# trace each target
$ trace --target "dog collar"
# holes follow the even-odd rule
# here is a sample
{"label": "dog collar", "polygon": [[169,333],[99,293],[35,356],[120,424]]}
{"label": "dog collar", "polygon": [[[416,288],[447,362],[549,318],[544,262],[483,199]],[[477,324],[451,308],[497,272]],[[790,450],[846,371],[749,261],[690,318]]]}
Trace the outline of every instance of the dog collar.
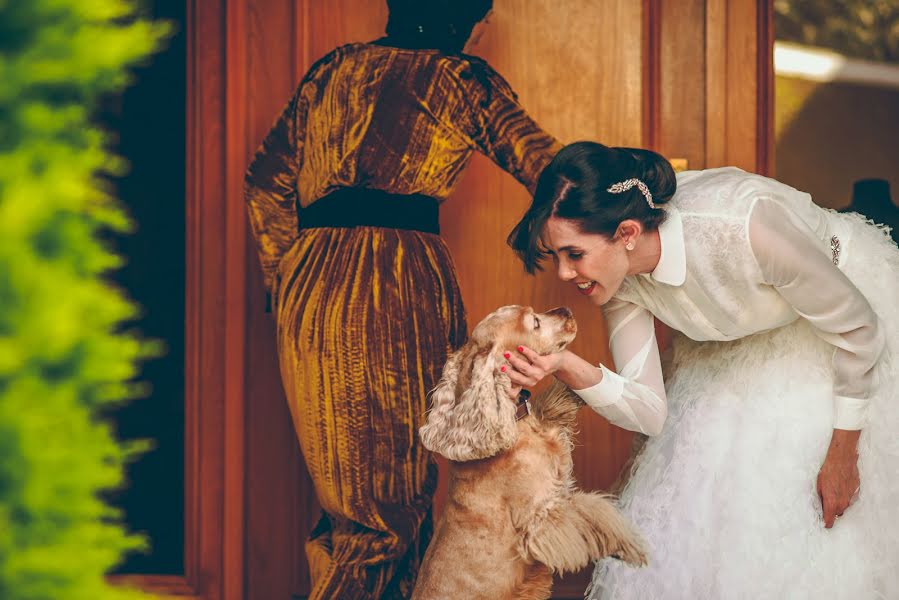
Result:
{"label": "dog collar", "polygon": [[529,400],[531,394],[527,389],[522,389],[519,393],[516,405],[516,421],[523,419],[531,414],[531,408]]}

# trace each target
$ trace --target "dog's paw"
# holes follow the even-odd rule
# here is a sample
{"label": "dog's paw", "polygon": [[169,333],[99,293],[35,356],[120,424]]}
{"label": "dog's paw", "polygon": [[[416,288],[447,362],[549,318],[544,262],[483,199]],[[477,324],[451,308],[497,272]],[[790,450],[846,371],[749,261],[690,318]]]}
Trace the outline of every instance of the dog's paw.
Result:
{"label": "dog's paw", "polygon": [[639,541],[632,541],[628,540],[623,542],[619,548],[610,556],[616,559],[621,560],[631,565],[640,567],[648,565],[648,557],[642,545]]}

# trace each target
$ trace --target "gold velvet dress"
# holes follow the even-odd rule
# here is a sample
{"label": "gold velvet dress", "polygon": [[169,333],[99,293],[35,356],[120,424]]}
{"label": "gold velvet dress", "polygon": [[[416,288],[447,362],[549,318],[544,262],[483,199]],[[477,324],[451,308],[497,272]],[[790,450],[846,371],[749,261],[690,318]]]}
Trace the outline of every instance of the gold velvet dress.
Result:
{"label": "gold velvet dress", "polygon": [[435,385],[448,353],[462,344],[467,334],[464,311],[451,257],[439,234],[382,227],[304,227],[297,211],[342,188],[368,188],[397,194],[430,196],[440,202],[448,197],[474,150],[482,152],[532,190],[539,172],[559,146],[525,114],[508,84],[484,62],[471,57],[369,44],[353,44],[336,49],[312,67],[261,146],[246,174],[245,198],[277,324],[281,374],[300,445],[324,513],[306,546],[313,586],[311,598],[408,598],[431,530],[430,509],[437,469],[417,436],[426,408],[426,395]]}

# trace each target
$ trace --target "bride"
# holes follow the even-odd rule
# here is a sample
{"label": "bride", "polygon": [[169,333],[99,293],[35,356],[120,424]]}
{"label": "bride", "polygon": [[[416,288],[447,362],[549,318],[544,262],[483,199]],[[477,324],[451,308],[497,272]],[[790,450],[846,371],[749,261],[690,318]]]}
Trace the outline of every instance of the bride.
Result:
{"label": "bride", "polygon": [[[640,570],[610,560],[597,565],[589,598],[675,599],[762,598],[899,598],[899,362],[899,252],[885,231],[856,214],[840,214],[814,206],[808,195],[776,181],[731,167],[675,174],[665,159],[651,151],[580,142],[565,147],[541,174],[532,204],[508,240],[531,274],[549,257],[562,281],[573,284],[605,313],[615,366],[591,364],[569,351],[541,357],[528,348],[508,349],[505,369],[513,384],[512,395],[551,374],[577,392],[591,408],[618,426],[649,435],[619,502],[646,538],[651,566]],[[676,331],[671,361],[663,372],[653,326],[654,316]]]}

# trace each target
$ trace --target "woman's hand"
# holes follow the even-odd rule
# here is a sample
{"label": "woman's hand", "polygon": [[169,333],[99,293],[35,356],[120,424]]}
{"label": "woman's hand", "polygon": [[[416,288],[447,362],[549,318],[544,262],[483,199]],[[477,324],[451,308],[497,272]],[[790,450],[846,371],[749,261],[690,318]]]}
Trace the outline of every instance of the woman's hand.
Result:
{"label": "woman's hand", "polygon": [[508,375],[512,383],[510,395],[513,399],[517,399],[518,394],[523,387],[532,387],[547,376],[556,372],[560,368],[566,351],[547,355],[540,355],[529,348],[524,346],[519,346],[516,351],[506,351],[503,355],[507,362],[500,370]]}
{"label": "woman's hand", "polygon": [[834,430],[832,440],[825,459],[817,479],[817,490],[822,503],[824,522],[826,528],[832,528],[835,522],[852,503],[857,499],[860,487],[860,478],[858,467],[857,443],[860,431]]}

